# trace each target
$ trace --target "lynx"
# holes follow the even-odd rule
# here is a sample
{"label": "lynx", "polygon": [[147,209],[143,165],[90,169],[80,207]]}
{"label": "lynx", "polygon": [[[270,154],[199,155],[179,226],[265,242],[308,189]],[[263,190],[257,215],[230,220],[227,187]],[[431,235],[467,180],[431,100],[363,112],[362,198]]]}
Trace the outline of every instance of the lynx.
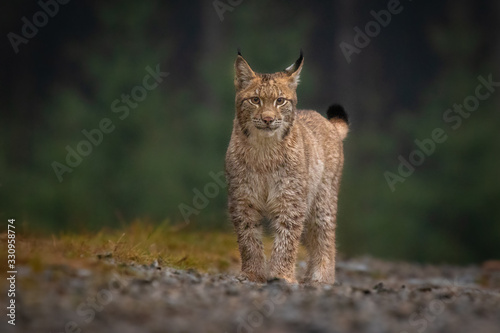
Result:
{"label": "lynx", "polygon": [[[343,164],[343,141],[348,131],[347,115],[340,105],[332,105],[327,112],[328,120],[313,110],[296,110],[297,98],[296,91],[304,59],[302,53],[297,61],[283,71],[272,74],[262,74],[254,72],[239,51],[235,64],[236,112],[230,141],[225,160],[225,170],[228,183],[228,204],[229,214],[235,229],[241,258],[241,278],[257,282],[264,282],[273,278],[279,278],[296,284],[295,265],[299,244],[302,237],[309,254],[306,272],[303,283],[335,283],[335,232],[338,194]],[[262,240],[262,224],[265,219],[269,220],[275,235],[270,261],[266,263]]]}

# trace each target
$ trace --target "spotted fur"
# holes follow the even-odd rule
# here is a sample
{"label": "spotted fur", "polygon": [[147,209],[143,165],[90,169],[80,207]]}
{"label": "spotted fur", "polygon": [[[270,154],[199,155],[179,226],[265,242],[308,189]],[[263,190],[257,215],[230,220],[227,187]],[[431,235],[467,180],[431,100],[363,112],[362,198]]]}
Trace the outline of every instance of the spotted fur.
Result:
{"label": "spotted fur", "polygon": [[[260,74],[253,71],[240,53],[235,62],[236,111],[231,139],[226,156],[226,175],[228,182],[228,208],[237,236],[241,259],[241,275],[251,281],[264,282],[270,278],[282,278],[289,282],[295,282],[295,264],[299,242],[302,237],[309,253],[307,270],[303,281],[315,283],[333,283],[335,279],[335,233],[338,195],[343,163],[343,140],[347,133],[347,118],[338,117],[336,112],[329,121],[313,110],[296,110],[297,100],[296,90],[303,64],[303,55],[292,65],[283,71],[272,74]],[[262,220],[268,218],[274,231],[274,241],[270,260],[266,262],[262,241]]]}

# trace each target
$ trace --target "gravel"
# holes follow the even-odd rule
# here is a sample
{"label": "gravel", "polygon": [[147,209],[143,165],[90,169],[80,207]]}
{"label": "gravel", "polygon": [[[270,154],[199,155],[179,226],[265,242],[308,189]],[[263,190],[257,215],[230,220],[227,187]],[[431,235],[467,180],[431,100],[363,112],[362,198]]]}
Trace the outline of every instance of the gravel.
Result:
{"label": "gravel", "polygon": [[260,284],[236,280],[235,274],[202,274],[193,270],[180,270],[159,266],[156,261],[150,265],[116,264],[109,261],[103,271],[102,264],[83,269],[56,265],[36,273],[25,267],[19,270],[16,298],[16,326],[8,325],[5,317],[0,324],[0,332],[90,332],[95,333],[108,332],[270,332],[274,333],[305,332],[407,332],[500,332],[500,270],[487,268],[422,265],[381,261],[371,258],[354,259],[337,263],[337,281],[335,285],[290,285],[278,280]]}

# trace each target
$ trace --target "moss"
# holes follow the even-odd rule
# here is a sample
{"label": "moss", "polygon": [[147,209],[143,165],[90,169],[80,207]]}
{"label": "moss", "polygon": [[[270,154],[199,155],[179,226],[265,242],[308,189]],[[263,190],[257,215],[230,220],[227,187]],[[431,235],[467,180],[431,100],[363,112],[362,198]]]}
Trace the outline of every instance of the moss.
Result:
{"label": "moss", "polygon": [[143,265],[149,265],[156,261],[161,266],[168,266],[181,269],[194,269],[204,272],[216,270],[223,272],[239,268],[239,256],[235,235],[230,232],[209,232],[174,228],[166,223],[158,225],[136,221],[127,227],[118,230],[104,229],[95,233],[67,233],[49,236],[31,235],[23,235],[22,241],[18,243],[19,249],[17,259],[18,264],[26,264],[36,271],[40,271],[44,265],[50,265],[65,264],[76,267],[86,267],[100,261],[112,259],[118,264],[127,264],[132,262]]}

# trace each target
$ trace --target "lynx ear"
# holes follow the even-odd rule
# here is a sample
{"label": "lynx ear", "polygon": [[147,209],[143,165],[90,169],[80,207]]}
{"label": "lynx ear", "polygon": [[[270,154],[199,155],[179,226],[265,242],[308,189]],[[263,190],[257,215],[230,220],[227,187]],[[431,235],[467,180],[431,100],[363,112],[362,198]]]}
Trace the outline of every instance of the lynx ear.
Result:
{"label": "lynx ear", "polygon": [[252,79],[256,78],[255,74],[249,65],[246,61],[242,56],[238,49],[238,54],[237,58],[235,62],[235,76],[234,83],[237,90],[243,89],[248,86],[248,85]]}
{"label": "lynx ear", "polygon": [[303,53],[301,49],[300,54],[300,56],[296,62],[290,66],[286,68],[284,72],[289,75],[290,81],[290,85],[292,88],[296,88],[299,82],[300,77],[300,73],[302,69],[304,60]]}

